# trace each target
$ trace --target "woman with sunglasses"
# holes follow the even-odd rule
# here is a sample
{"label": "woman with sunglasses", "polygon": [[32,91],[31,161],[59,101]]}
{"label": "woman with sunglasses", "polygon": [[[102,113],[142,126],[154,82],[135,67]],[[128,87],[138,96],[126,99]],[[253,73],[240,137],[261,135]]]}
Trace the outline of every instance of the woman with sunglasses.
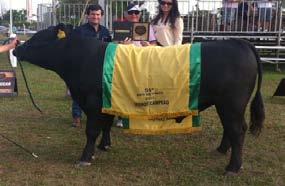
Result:
{"label": "woman with sunglasses", "polygon": [[152,23],[156,39],[157,39],[157,43],[162,46],[177,45],[178,45],[182,44],[183,32],[184,25],[183,20],[180,16],[180,13],[179,13],[177,0],[158,0],[159,4],[158,9],[158,14],[153,18]]}

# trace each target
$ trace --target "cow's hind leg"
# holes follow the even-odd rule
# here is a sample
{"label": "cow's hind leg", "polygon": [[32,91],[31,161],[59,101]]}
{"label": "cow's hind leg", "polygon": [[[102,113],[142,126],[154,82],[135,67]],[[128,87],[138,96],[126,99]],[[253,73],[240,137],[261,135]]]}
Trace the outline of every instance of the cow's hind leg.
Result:
{"label": "cow's hind leg", "polygon": [[244,118],[244,114],[245,108],[241,107],[237,105],[233,104],[233,107],[229,108],[230,107],[224,108],[226,107],[217,107],[218,112],[222,122],[224,130],[223,137],[220,146],[218,147],[218,151],[224,153],[226,153],[231,146],[231,156],[230,161],[227,167],[226,168],[226,174],[229,175],[237,173],[240,169],[242,165],[242,150],[244,142],[245,133],[247,129],[247,126]]}
{"label": "cow's hind leg", "polygon": [[[227,133],[226,130],[223,130],[223,136],[220,144],[218,148],[217,147],[217,151],[223,154],[226,154],[230,148],[231,147],[229,138]],[[223,118],[225,118],[223,109],[221,108],[223,107],[216,106],[217,113],[218,113],[222,123],[222,124],[224,128],[226,120]]]}
{"label": "cow's hind leg", "polygon": [[103,151],[108,151],[106,150],[110,149],[111,145],[111,136],[110,138],[111,127],[112,123],[106,123],[104,127],[103,125],[102,132],[103,132],[101,141],[99,145],[97,146],[98,148],[99,149]]}
{"label": "cow's hind leg", "polygon": [[242,117],[241,121],[233,121],[232,124],[234,125],[227,127],[227,132],[229,137],[232,150],[229,164],[226,168],[226,174],[232,175],[230,174],[235,173],[236,173],[241,169],[242,163],[242,153],[244,141],[245,133],[247,129],[246,123],[244,119],[244,117]]}

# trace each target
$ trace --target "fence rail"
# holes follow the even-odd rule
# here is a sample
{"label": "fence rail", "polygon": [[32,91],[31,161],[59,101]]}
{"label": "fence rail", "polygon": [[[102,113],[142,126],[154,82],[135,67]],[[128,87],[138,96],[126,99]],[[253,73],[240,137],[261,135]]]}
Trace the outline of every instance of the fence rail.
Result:
{"label": "fence rail", "polygon": [[[211,39],[234,38],[243,38],[255,40],[261,38],[268,40],[274,40],[276,46],[280,46],[285,38],[284,26],[285,21],[282,12],[282,0],[243,0],[239,2],[228,4],[221,0],[178,0],[178,4],[179,10],[184,21],[184,42],[192,42],[196,39]],[[59,6],[55,7],[50,4],[40,4],[38,7],[38,30],[40,30],[56,24],[60,22],[78,25],[79,21],[84,10],[84,4],[59,4]],[[112,25],[113,21],[123,20],[127,5],[132,1],[126,0],[104,0],[105,5],[101,5],[105,11],[104,20],[103,24],[112,32]],[[136,3],[141,4],[142,12],[142,21],[150,21],[155,15],[158,4],[158,0],[137,0]]]}
{"label": "fence rail", "polygon": [[[283,30],[282,25],[283,20],[281,2],[280,0],[273,0],[269,1],[265,0],[245,0],[238,3],[232,3],[228,5],[220,0],[178,0],[179,8],[185,24],[184,32],[202,33],[206,33],[210,35],[214,33],[226,33],[230,32],[237,33],[278,33]],[[61,4],[57,7],[53,7],[49,4],[40,4],[38,8],[38,29],[43,29],[58,22],[70,23],[77,26],[84,8],[84,4]],[[131,1],[121,0],[105,0],[106,4],[104,6],[105,12],[104,23],[111,31],[113,21],[123,19],[127,4]],[[150,21],[154,16],[156,14],[157,0],[145,0],[136,2],[142,4],[142,21]],[[267,4],[268,8],[262,8],[261,4]]]}

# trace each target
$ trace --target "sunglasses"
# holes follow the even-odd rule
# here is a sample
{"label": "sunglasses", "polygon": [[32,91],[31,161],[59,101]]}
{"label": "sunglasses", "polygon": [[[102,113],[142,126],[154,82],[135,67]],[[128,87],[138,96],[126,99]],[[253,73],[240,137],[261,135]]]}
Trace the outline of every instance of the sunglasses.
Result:
{"label": "sunglasses", "polygon": [[134,10],[130,11],[128,11],[128,15],[133,15],[133,14],[137,15],[141,12],[140,11]]}
{"label": "sunglasses", "polygon": [[171,6],[172,4],[172,2],[168,2],[162,1],[161,0],[160,5],[166,5]]}

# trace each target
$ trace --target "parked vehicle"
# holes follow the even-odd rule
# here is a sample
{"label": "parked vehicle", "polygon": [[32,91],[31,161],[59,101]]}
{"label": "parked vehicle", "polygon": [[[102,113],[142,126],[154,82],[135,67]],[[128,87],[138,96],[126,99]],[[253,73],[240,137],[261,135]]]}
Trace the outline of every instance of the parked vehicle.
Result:
{"label": "parked vehicle", "polygon": [[4,34],[8,32],[9,28],[8,30],[8,27],[4,26],[0,26],[0,34]]}
{"label": "parked vehicle", "polygon": [[16,34],[34,34],[38,31],[27,29],[17,29],[16,32]]}

